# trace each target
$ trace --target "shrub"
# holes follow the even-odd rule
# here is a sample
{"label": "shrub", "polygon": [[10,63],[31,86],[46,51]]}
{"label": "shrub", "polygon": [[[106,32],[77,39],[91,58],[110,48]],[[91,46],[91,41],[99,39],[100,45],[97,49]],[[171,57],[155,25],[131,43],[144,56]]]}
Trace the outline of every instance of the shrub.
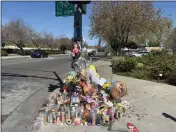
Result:
{"label": "shrub", "polygon": [[118,71],[118,67],[116,67],[120,65],[118,64],[120,64],[126,59],[124,57],[114,56],[113,56],[111,60],[112,66],[112,70],[113,72],[117,72]]}
{"label": "shrub", "polygon": [[160,77],[161,80],[166,81],[170,84],[176,85],[176,55],[167,53],[166,51],[152,51],[152,53],[148,55],[140,57],[130,57],[132,58],[126,57],[128,58],[122,57],[112,57],[112,61],[111,59],[112,64],[112,68],[113,72],[119,72],[119,74],[121,74],[134,77],[140,79],[152,80],[153,79],[158,79],[160,73],[161,75],[162,73],[162,77]]}
{"label": "shrub", "polygon": [[112,61],[112,68],[113,72],[128,72],[135,68],[136,64],[136,60],[134,58],[128,57],[124,58],[122,57],[116,58],[117,57],[113,58],[112,59],[111,63]]}
{"label": "shrub", "polygon": [[135,69],[136,70],[132,70],[131,76],[138,79],[151,80],[151,78],[149,72],[145,70],[141,70]]}
{"label": "shrub", "polygon": [[113,56],[111,60],[111,63],[113,63],[117,64],[125,60],[125,58],[124,57],[114,56]]}
{"label": "shrub", "polygon": [[5,50],[1,50],[1,56],[8,56],[8,54]]}
{"label": "shrub", "polygon": [[67,49],[67,45],[63,44],[61,44],[59,48],[63,51],[65,51]]}
{"label": "shrub", "polygon": [[136,68],[139,69],[143,69],[144,68],[144,64],[142,63],[137,63]]}
{"label": "shrub", "polygon": [[163,51],[156,50],[152,50],[151,53],[153,56],[164,55],[168,54],[167,51],[161,50]]}
{"label": "shrub", "polygon": [[46,53],[51,54],[61,54],[63,52],[59,50],[47,50]]}
{"label": "shrub", "polygon": [[22,51],[21,50],[17,50],[17,54],[20,55],[31,55],[31,51],[30,50],[26,50]]}
{"label": "shrub", "polygon": [[54,54],[62,54],[62,51],[60,50],[56,50],[55,49]]}
{"label": "shrub", "polygon": [[168,76],[167,81],[169,84],[176,85],[176,64],[175,67],[174,65],[168,73]]}

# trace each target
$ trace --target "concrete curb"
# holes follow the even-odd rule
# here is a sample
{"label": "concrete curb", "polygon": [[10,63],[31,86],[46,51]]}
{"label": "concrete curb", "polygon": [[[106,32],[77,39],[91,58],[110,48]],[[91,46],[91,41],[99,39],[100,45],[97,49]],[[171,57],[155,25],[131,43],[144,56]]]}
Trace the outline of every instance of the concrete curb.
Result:
{"label": "concrete curb", "polygon": [[4,56],[0,58],[3,59],[7,59],[20,58],[29,58],[31,56],[5,56],[7,57]]}

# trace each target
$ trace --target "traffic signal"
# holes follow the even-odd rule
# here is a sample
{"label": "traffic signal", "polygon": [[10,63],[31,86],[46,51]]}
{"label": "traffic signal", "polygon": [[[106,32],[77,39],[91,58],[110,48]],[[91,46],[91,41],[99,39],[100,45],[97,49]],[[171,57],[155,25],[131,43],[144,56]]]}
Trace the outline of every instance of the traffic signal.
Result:
{"label": "traffic signal", "polygon": [[90,1],[68,1],[69,3],[76,4],[90,4],[92,2]]}

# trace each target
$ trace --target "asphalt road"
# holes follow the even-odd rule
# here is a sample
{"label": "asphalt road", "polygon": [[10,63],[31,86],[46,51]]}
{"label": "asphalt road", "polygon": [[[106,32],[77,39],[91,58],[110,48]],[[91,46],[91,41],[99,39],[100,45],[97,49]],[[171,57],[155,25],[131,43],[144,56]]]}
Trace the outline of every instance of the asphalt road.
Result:
{"label": "asphalt road", "polygon": [[7,117],[23,102],[29,97],[31,96],[37,91],[43,88],[47,88],[50,84],[54,84],[55,82],[59,82],[57,77],[63,78],[67,72],[71,70],[70,65],[70,61],[68,56],[55,56],[57,57],[41,58],[43,59],[37,58],[26,58],[6,59],[2,59],[2,68],[1,75],[2,81],[1,86],[2,96],[1,94],[2,104],[2,114],[1,112],[2,121],[6,120]]}
{"label": "asphalt road", "polygon": [[[38,90],[49,88],[51,84],[57,84],[59,83],[59,79],[63,79],[71,69],[70,64],[69,56],[55,56],[47,58],[32,58],[28,57],[24,58],[2,59],[1,77],[2,83],[1,82],[2,89],[1,87],[2,95],[1,93],[2,104],[2,108],[1,119],[2,123],[22,104],[26,103],[25,102],[28,98],[33,96]],[[93,57],[92,62],[99,60],[99,57]],[[54,86],[53,89],[50,89],[51,91],[44,90],[49,93],[54,90]],[[43,94],[47,96],[47,93]],[[30,106],[33,107],[37,107],[35,106]],[[36,98],[37,100],[40,98]],[[91,58],[86,58],[89,59]]]}

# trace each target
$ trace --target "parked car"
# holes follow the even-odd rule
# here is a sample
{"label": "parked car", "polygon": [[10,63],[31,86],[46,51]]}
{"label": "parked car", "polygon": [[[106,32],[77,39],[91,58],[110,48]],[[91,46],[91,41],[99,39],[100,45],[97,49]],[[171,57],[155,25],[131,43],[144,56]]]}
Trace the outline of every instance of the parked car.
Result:
{"label": "parked car", "polygon": [[132,56],[139,57],[144,56],[142,55],[147,55],[151,52],[147,51],[139,51],[137,52],[132,54]]}
{"label": "parked car", "polygon": [[46,57],[47,58],[48,57],[48,53],[44,52],[46,51],[39,50],[35,50],[37,51],[33,51],[31,54],[31,57],[34,58],[45,58]]}
{"label": "parked car", "polygon": [[124,55],[125,56],[133,57],[134,56],[132,52],[125,52]]}
{"label": "parked car", "polygon": [[97,51],[90,51],[92,52],[88,52],[88,56],[95,56],[96,52]]}

